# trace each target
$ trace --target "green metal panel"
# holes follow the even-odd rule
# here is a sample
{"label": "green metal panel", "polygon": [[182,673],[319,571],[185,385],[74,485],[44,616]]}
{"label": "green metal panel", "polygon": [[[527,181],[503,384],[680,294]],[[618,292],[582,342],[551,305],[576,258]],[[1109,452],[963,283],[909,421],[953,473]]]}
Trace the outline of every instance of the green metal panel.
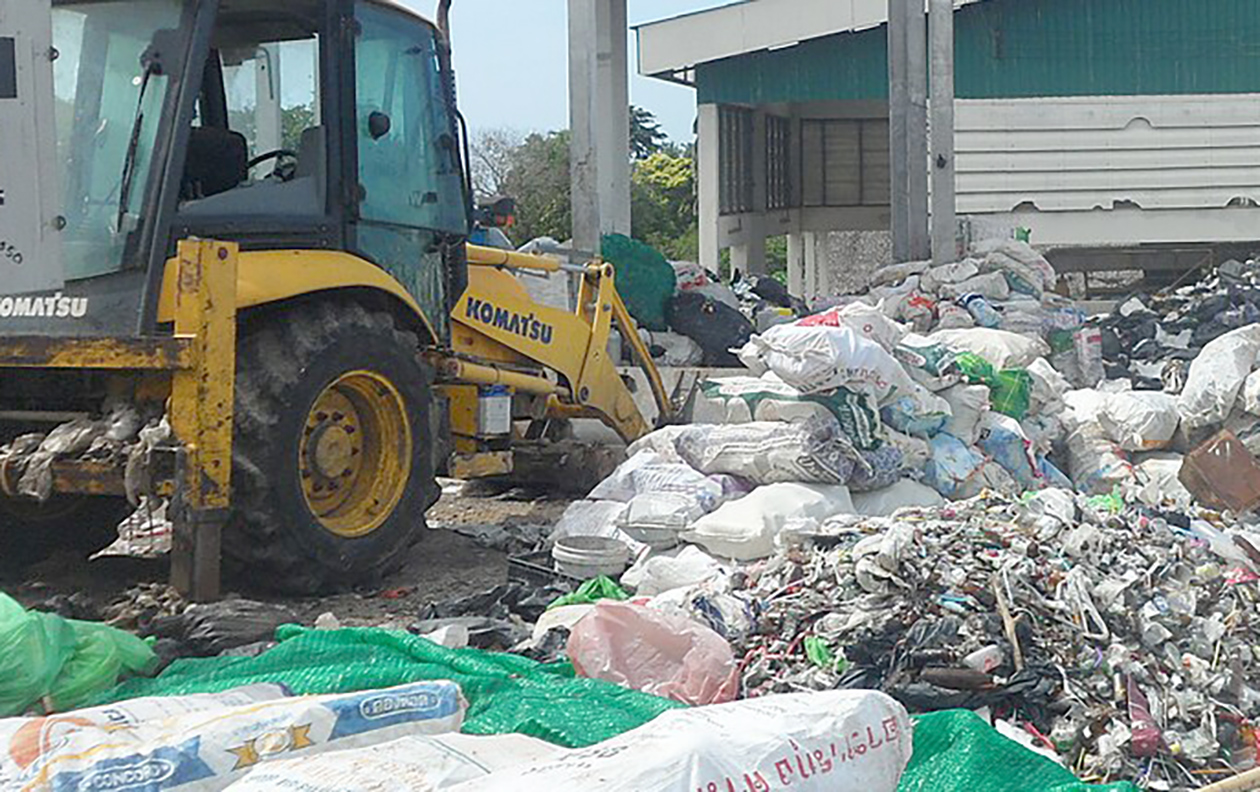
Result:
{"label": "green metal panel", "polygon": [[[1220,93],[1260,92],[1260,0],[988,0],[961,8],[956,14],[956,84],[959,98]],[[698,102],[754,104],[832,100],[883,100],[887,98],[886,29],[881,27],[811,40],[790,48],[749,54],[696,66]]]}

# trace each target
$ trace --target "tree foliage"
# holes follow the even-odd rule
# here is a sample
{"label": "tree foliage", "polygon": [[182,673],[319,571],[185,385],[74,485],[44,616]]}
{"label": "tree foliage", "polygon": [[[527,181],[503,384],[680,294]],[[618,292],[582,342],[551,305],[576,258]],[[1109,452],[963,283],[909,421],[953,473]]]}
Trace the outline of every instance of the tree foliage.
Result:
{"label": "tree foliage", "polygon": [[306,129],[316,126],[314,109],[311,105],[307,104],[283,108],[281,112],[281,129],[282,147],[297,152],[300,148],[302,134]]}
{"label": "tree foliage", "polygon": [[655,247],[670,259],[696,260],[698,254],[698,236],[694,167],[692,158],[659,151],[633,165],[631,191],[632,231],[634,236]]}
{"label": "tree foliage", "polygon": [[518,245],[539,236],[550,236],[562,241],[571,237],[571,220],[569,154],[570,136],[568,130],[545,134],[532,133],[518,146],[512,149],[506,158],[506,169],[499,194],[513,197],[516,201],[517,226],[509,232]]}
{"label": "tree foliage", "polygon": [[[516,200],[517,224],[509,233],[515,243],[520,244],[541,235],[563,240],[571,238],[569,131],[522,135],[503,129],[483,131],[471,143],[471,167],[475,192],[480,200],[509,195]],[[698,254],[698,238],[694,165],[690,150],[671,143],[652,114],[641,108],[631,107],[632,182],[631,187],[632,232],[635,237],[655,247],[670,258],[694,260]]]}
{"label": "tree foliage", "polygon": [[632,160],[642,160],[664,150],[668,143],[668,136],[660,127],[659,123],[651,112],[639,107],[631,106],[630,111],[630,147]]}
{"label": "tree foliage", "polygon": [[504,195],[506,182],[513,166],[513,154],[524,143],[524,137],[518,132],[511,129],[501,128],[484,130],[478,133],[470,144],[470,168],[474,193],[483,198],[492,198]]}

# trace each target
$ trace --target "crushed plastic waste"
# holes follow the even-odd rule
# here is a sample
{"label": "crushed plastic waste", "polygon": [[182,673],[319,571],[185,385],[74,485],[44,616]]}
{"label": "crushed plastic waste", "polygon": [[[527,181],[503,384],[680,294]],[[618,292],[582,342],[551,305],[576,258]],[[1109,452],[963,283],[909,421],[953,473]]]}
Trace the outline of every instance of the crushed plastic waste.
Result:
{"label": "crushed plastic waste", "polygon": [[[832,299],[815,315],[762,328],[738,352],[746,374],[702,382],[693,401],[695,424],[659,430],[631,446],[621,476],[667,459],[675,477],[723,475],[742,482],[688,514],[676,549],[628,545],[635,562],[621,580],[639,604],[687,616],[727,640],[738,662],[741,697],[841,687],[883,689],[915,713],[961,708],[981,711],[987,733],[977,738],[963,721],[937,721],[960,741],[1000,739],[1063,770],[1028,769],[1044,788],[1083,788],[1082,782],[1130,781],[1153,790],[1193,788],[1256,765],[1260,688],[1251,684],[1260,650],[1249,637],[1260,599],[1260,519],[1250,514],[1260,498],[1260,379],[1260,266],[1233,264],[1188,287],[1122,300],[1111,315],[1091,317],[1054,291],[1058,279],[1046,260],[1021,241],[980,243],[968,259],[942,268],[916,262],[880,270],[867,294]],[[622,539],[625,523],[598,501],[583,507],[589,534]],[[589,628],[589,611],[568,622],[577,633]],[[633,497],[650,497],[657,486],[644,481]]]}
{"label": "crushed plastic waste", "polygon": [[1247,526],[1206,510],[1164,510],[1050,489],[1016,499],[990,492],[973,500],[901,511],[891,518],[842,515],[826,521],[771,558],[744,569],[745,594],[760,603],[759,630],[735,644],[743,674],[743,695],[841,687],[883,689],[914,712],[981,707],[1025,730],[1083,779],[1140,779],[1185,789],[1188,780],[1250,767],[1255,763],[1254,722],[1260,715],[1260,692],[1254,684],[1257,657],[1249,625],[1256,617],[1260,538]]}

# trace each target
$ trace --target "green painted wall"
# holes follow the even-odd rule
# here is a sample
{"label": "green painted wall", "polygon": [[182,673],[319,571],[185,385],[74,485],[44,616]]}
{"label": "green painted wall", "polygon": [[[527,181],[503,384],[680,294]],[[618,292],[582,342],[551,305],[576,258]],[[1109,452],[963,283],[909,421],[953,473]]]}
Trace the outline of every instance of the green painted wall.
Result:
{"label": "green painted wall", "polygon": [[[959,98],[1260,92],[1260,0],[988,0],[961,8],[956,14],[956,83]],[[788,49],[756,53],[699,65],[695,71],[699,102],[755,104],[798,101],[887,99],[886,30],[881,27],[812,40]]]}

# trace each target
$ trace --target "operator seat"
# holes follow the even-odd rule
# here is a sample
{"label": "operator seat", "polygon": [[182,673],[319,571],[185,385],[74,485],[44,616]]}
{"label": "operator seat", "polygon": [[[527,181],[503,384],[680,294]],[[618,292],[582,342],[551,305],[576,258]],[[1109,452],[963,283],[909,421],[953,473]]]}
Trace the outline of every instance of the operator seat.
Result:
{"label": "operator seat", "polygon": [[211,196],[228,191],[241,184],[247,177],[248,152],[246,139],[241,133],[218,127],[193,127],[190,131],[185,168],[181,184],[181,200],[187,201]]}
{"label": "operator seat", "polygon": [[[216,193],[207,192],[190,196],[181,195],[184,200],[179,210],[182,215],[203,216],[321,216],[325,209],[326,177],[326,127],[316,126],[305,129],[301,135],[294,175],[288,182],[267,178],[256,181],[247,181],[247,172],[232,185]],[[193,150],[190,145],[188,166],[192,165]],[[237,176],[234,172],[223,176],[225,180]],[[242,170],[247,171],[246,160],[241,165]],[[241,137],[242,148],[245,140]]]}

